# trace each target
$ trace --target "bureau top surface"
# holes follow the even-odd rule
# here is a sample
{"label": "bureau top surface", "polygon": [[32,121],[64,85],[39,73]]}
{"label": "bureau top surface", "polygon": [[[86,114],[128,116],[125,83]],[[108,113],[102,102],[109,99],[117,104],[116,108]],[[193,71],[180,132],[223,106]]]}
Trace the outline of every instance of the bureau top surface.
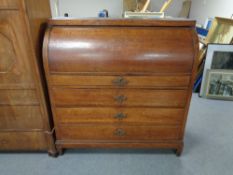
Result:
{"label": "bureau top surface", "polygon": [[167,18],[161,19],[101,19],[97,18],[83,19],[78,19],[66,18],[68,19],[62,18],[59,18],[55,19],[49,19],[48,22],[50,26],[148,26],[174,27],[194,27],[195,25],[195,21],[191,20],[187,20],[174,18],[175,19],[171,18],[165,19]]}

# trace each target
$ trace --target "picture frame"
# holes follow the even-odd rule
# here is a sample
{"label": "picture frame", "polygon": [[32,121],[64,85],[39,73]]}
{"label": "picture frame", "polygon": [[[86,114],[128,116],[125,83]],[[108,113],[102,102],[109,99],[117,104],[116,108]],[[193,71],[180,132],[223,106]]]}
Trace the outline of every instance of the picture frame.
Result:
{"label": "picture frame", "polygon": [[[206,90],[204,85],[206,81],[207,71],[209,69],[229,70],[233,70],[233,45],[221,44],[208,44],[207,49],[207,51],[205,63],[203,73],[202,82],[199,96],[203,97],[205,93]],[[219,63],[219,66],[215,66],[218,65]]]}
{"label": "picture frame", "polygon": [[233,19],[229,18],[227,18],[215,17],[215,18],[212,23],[211,27],[206,38],[204,42],[205,42],[206,46],[209,43],[229,44],[230,44],[231,41],[233,36]]}
{"label": "picture frame", "polygon": [[206,98],[216,99],[227,100],[233,100],[233,70],[214,70],[208,69],[207,72],[207,80],[205,84],[206,88],[205,95]]}

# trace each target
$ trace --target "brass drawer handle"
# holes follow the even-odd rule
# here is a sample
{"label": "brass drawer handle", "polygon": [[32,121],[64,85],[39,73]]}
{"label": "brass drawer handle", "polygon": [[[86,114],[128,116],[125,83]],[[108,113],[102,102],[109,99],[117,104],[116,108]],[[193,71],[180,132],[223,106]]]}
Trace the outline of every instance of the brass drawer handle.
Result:
{"label": "brass drawer handle", "polygon": [[128,117],[127,116],[127,115],[121,112],[116,114],[115,113],[114,118],[121,120]]}
{"label": "brass drawer handle", "polygon": [[114,84],[114,85],[122,87],[128,84],[128,80],[127,80],[123,77],[117,77],[116,79],[111,82]]}
{"label": "brass drawer handle", "polygon": [[127,98],[127,97],[123,95],[119,95],[119,96],[114,97],[115,101],[116,101],[120,104],[121,104],[128,99]]}
{"label": "brass drawer handle", "polygon": [[114,135],[119,136],[125,136],[126,134],[126,133],[123,129],[119,128],[118,128],[114,131]]}

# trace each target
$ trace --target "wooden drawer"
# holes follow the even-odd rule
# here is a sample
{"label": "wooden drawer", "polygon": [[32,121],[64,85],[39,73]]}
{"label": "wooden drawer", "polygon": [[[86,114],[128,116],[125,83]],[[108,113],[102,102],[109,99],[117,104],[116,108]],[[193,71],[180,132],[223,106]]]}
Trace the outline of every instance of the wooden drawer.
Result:
{"label": "wooden drawer", "polygon": [[34,151],[45,150],[47,149],[47,145],[44,134],[43,132],[0,132],[0,151],[9,151],[14,150],[14,151],[18,150],[29,151]]}
{"label": "wooden drawer", "polygon": [[178,126],[125,126],[109,125],[105,126],[103,125],[89,125],[77,126],[67,125],[69,126],[65,126],[57,128],[57,139],[60,140],[150,140],[163,139],[161,140],[170,139],[178,139],[179,135],[180,127]]}
{"label": "wooden drawer", "polygon": [[85,89],[57,88],[53,88],[52,92],[54,100],[54,102],[57,107],[74,106],[132,106],[137,106],[144,107],[142,106],[169,107],[184,107],[186,103],[187,95],[187,90],[156,90],[134,89]]}
{"label": "wooden drawer", "polygon": [[134,72],[138,73],[143,72],[166,73],[191,73],[193,62],[193,56],[195,51],[193,47],[193,34],[188,27],[179,28],[175,27],[96,27],[89,27],[85,26],[79,27],[58,27],[54,26],[50,33],[47,51],[48,61],[46,64],[50,73],[63,72],[129,72],[127,73]]}
{"label": "wooden drawer", "polygon": [[103,86],[124,87],[188,87],[188,86],[190,82],[190,76],[180,75],[169,75],[147,76],[98,76],[94,76],[72,75],[51,75],[50,80],[51,85],[58,86],[62,85],[69,86],[75,85],[76,86]]}
{"label": "wooden drawer", "polygon": [[42,120],[41,111],[39,106],[0,106],[0,129],[43,129],[43,125]]}
{"label": "wooden drawer", "polygon": [[163,125],[174,125],[181,124],[183,120],[184,114],[184,108],[121,108],[99,107],[80,107],[78,108],[56,108],[55,115],[56,120],[58,124],[87,124],[94,123],[98,124],[105,123],[111,124],[116,123],[133,124],[137,124],[142,125],[140,124],[152,125],[156,124]]}

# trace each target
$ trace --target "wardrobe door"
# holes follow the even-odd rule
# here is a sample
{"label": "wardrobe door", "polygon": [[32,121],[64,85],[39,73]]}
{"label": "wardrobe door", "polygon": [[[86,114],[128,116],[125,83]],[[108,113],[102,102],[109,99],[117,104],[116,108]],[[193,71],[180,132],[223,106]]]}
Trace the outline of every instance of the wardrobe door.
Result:
{"label": "wardrobe door", "polygon": [[26,27],[25,28],[24,17],[20,10],[14,9],[0,9],[0,122],[0,130],[23,130],[23,131],[31,129],[42,130],[43,126],[42,121],[39,101],[36,93],[36,89],[34,80],[33,75],[33,67],[30,61],[32,57],[30,50]]}

